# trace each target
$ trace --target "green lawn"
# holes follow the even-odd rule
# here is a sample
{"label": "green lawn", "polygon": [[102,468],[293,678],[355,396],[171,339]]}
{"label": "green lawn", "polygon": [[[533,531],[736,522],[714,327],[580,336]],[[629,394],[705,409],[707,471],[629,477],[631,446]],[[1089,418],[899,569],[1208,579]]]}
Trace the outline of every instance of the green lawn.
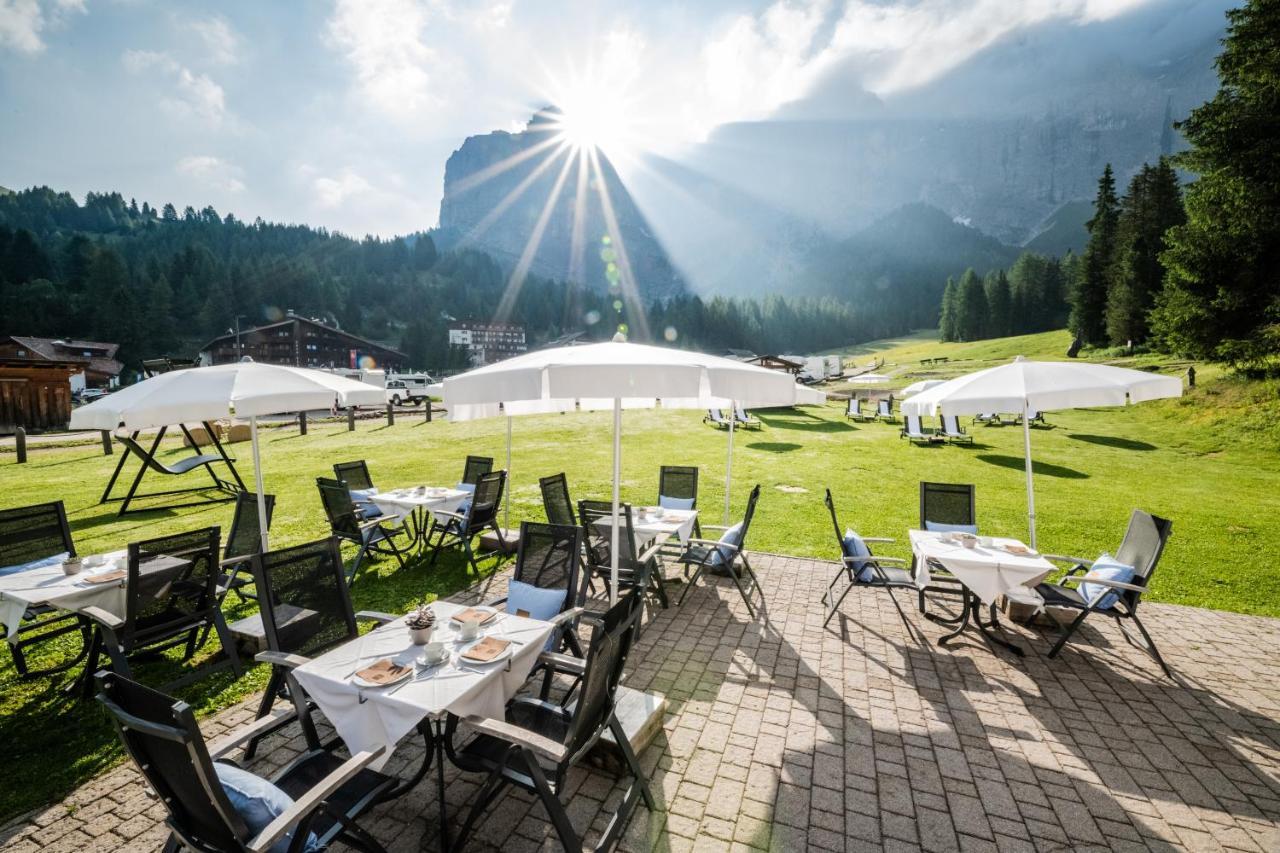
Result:
{"label": "green lawn", "polygon": [[[1052,428],[1033,431],[1041,549],[1090,556],[1117,545],[1131,510],[1138,506],[1174,520],[1174,535],[1150,593],[1153,600],[1280,616],[1280,581],[1272,564],[1280,545],[1280,457],[1276,453],[1280,407],[1275,383],[1250,383],[1204,368],[1197,389],[1184,398],[1128,408],[1049,413]],[[900,440],[893,425],[848,423],[835,403],[823,408],[761,412],[762,430],[737,434],[732,505],[739,514],[752,483],[764,488],[748,544],[752,549],[833,558],[836,544],[822,502],[824,487],[834,491],[842,522],[864,533],[899,537],[894,554],[906,557],[905,532],[916,522],[920,479],[976,483],[979,519],[984,532],[1026,535],[1021,429],[974,427],[975,447],[916,448]],[[456,482],[467,453],[491,455],[504,465],[505,420],[424,424],[420,415],[399,418],[395,427],[366,421],[350,434],[343,425],[315,424],[304,438],[292,427],[265,431],[263,457],[267,488],[278,496],[273,542],[284,545],[320,537],[327,532],[313,480],[337,461],[364,458],[380,486]],[[7,771],[0,785],[0,819],[49,802],[119,758],[111,734],[96,706],[71,704],[59,695],[65,679],[17,683],[7,654],[0,666],[0,742],[6,743]],[[116,457],[104,457],[97,445],[32,450],[29,465],[17,467],[12,453],[0,454],[0,477],[11,505],[56,497],[65,500],[81,553],[122,547],[131,540],[206,524],[230,524],[230,505],[144,514],[122,520],[96,501]],[[608,497],[611,465],[610,413],[519,418],[514,423],[512,521],[542,517],[537,477],[567,471],[573,498]],[[624,416],[622,497],[640,503],[654,502],[660,463],[698,464],[702,471],[700,503],[706,522],[720,523],[724,496],[725,433],[700,423],[701,412],[628,411]],[[859,364],[883,356],[896,388],[927,375],[949,375],[986,366],[1016,354],[1059,358],[1068,344],[1065,332],[971,344],[939,344],[923,335],[856,349]],[[356,607],[404,612],[411,604],[453,591],[465,582],[459,559],[448,557],[433,570],[417,564],[395,573],[385,560],[354,586]],[[196,684],[182,694],[205,713],[231,703],[263,685],[265,674],[260,667],[238,682],[223,674]],[[918,358],[940,355],[953,359],[946,367],[921,369]],[[246,481],[252,476],[247,445],[235,445]],[[1154,364],[1159,358],[1141,356],[1116,363]]]}

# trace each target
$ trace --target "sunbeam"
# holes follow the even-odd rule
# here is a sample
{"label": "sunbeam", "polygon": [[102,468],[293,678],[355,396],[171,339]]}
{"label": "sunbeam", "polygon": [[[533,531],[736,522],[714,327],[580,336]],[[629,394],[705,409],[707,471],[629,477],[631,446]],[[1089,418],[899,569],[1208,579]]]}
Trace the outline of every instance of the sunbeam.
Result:
{"label": "sunbeam", "polygon": [[[461,194],[482,184],[500,175],[551,147],[564,145],[564,140],[554,135],[547,139],[519,152],[490,165],[453,183],[451,188],[454,193]],[[550,131],[549,127],[530,128],[530,132],[535,131]]]}
{"label": "sunbeam", "polygon": [[519,199],[540,176],[550,168],[562,153],[570,152],[573,150],[563,144],[553,151],[513,188],[460,240],[459,245],[465,246],[474,242],[507,210]]}
{"label": "sunbeam", "polygon": [[640,299],[638,290],[602,169],[599,162],[598,148],[587,150],[610,242],[608,248],[613,250],[615,260],[608,260],[607,268],[611,292],[616,286],[622,298],[621,304],[615,299],[615,309],[622,313],[621,308],[625,305],[626,313],[635,329],[634,339],[649,341],[649,332],[643,304]]}
{"label": "sunbeam", "polygon": [[583,157],[581,151],[573,153],[567,158],[541,211],[519,259],[511,275],[495,313],[495,321],[505,322],[510,316],[541,242],[548,223],[558,201],[572,165]]}

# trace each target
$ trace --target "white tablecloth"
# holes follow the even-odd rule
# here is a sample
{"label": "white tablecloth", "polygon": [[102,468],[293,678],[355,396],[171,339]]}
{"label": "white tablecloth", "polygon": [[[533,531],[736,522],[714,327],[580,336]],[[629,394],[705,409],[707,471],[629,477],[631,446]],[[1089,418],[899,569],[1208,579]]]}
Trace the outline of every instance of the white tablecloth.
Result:
{"label": "white tablecloth", "polygon": [[[645,515],[639,508],[633,507],[632,527],[637,539],[642,543],[658,538],[666,539],[675,536],[683,543],[687,543],[691,536],[698,513],[697,510],[678,510],[666,509],[660,518]],[[606,531],[611,526],[609,517],[596,519],[595,524]]]}
{"label": "white tablecloth", "polygon": [[108,564],[100,567],[82,569],[79,575],[65,576],[60,563],[37,568],[10,567],[0,571],[0,623],[6,627],[9,642],[16,642],[23,615],[31,605],[46,604],[68,611],[78,611],[94,606],[99,607],[115,616],[123,618],[125,607],[125,581],[94,585],[84,584],[84,576],[125,568],[127,554],[124,550],[105,555]]}
{"label": "white tablecloth", "polygon": [[418,493],[411,489],[401,489],[369,496],[368,501],[372,503],[390,520],[401,521],[415,511],[421,509],[429,511],[436,510],[455,512],[462,503],[471,498],[471,493],[449,487],[444,494],[433,496],[426,492]]}
{"label": "white tablecloth", "polygon": [[1017,539],[993,537],[991,546],[978,545],[970,550],[958,542],[943,542],[940,533],[910,530],[909,537],[917,562],[916,583],[922,589],[930,584],[929,559],[935,559],[986,604],[994,604],[1000,595],[1011,594],[1026,601],[1026,596],[1037,597],[1030,588],[1042,581],[1055,570],[1055,566],[1037,553],[1017,554],[1004,549],[1007,545],[1023,546]]}
{"label": "white tablecloth", "polygon": [[[385,761],[397,744],[425,718],[449,712],[459,716],[474,714],[503,720],[505,705],[525,682],[552,630],[551,623],[504,614],[485,634],[519,641],[508,663],[501,662],[477,667],[480,671],[461,670],[454,662],[414,673],[410,683],[363,689],[352,682],[353,672],[385,657],[404,665],[421,656],[424,647],[412,645],[402,617],[313,660],[294,671],[295,677],[331,722],[352,753],[380,746],[386,748]],[[437,615],[437,631],[452,640],[455,636],[447,617],[466,607],[438,600],[430,606]],[[446,648],[452,651],[465,647],[446,642]]]}

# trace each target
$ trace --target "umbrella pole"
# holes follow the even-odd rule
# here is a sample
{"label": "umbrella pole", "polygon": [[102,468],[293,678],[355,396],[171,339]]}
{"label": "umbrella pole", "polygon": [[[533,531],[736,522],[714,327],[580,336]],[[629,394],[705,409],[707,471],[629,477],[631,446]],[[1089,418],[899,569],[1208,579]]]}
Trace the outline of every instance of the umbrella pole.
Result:
{"label": "umbrella pole", "polygon": [[260,459],[259,439],[256,415],[251,415],[250,420],[250,426],[253,462],[255,474],[255,482],[257,493],[256,501],[262,553],[268,553],[268,525],[265,505],[263,475]]}
{"label": "umbrella pole", "polygon": [[1024,454],[1029,521],[1030,537],[1030,547],[1036,551],[1036,518],[1033,483],[1033,474],[1030,433],[1027,402],[1024,398],[1022,416],[1024,435]]}
{"label": "umbrella pole", "polygon": [[512,485],[511,479],[512,443],[512,417],[508,414],[506,428],[506,459],[507,481],[504,496],[504,518],[503,525],[505,542],[505,533],[509,528],[509,516]]}
{"label": "umbrella pole", "polygon": [[620,442],[621,424],[621,398],[614,398],[613,427],[613,481],[612,504],[610,587],[610,605],[616,604],[619,584],[619,537],[620,515],[620,464],[621,446]]}
{"label": "umbrella pole", "polygon": [[736,415],[736,404],[731,400],[731,410],[728,435],[728,441],[725,486],[723,524],[727,527],[730,522],[730,507],[734,438]]}

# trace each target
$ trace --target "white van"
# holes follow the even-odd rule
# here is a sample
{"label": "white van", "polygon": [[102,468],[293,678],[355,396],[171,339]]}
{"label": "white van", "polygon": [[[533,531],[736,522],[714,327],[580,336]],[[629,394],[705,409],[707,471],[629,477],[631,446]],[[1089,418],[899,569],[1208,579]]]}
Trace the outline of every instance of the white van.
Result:
{"label": "white van", "polygon": [[407,404],[416,406],[429,398],[430,394],[429,386],[433,384],[432,378],[426,374],[396,374],[387,377],[385,386],[387,403],[398,406]]}

